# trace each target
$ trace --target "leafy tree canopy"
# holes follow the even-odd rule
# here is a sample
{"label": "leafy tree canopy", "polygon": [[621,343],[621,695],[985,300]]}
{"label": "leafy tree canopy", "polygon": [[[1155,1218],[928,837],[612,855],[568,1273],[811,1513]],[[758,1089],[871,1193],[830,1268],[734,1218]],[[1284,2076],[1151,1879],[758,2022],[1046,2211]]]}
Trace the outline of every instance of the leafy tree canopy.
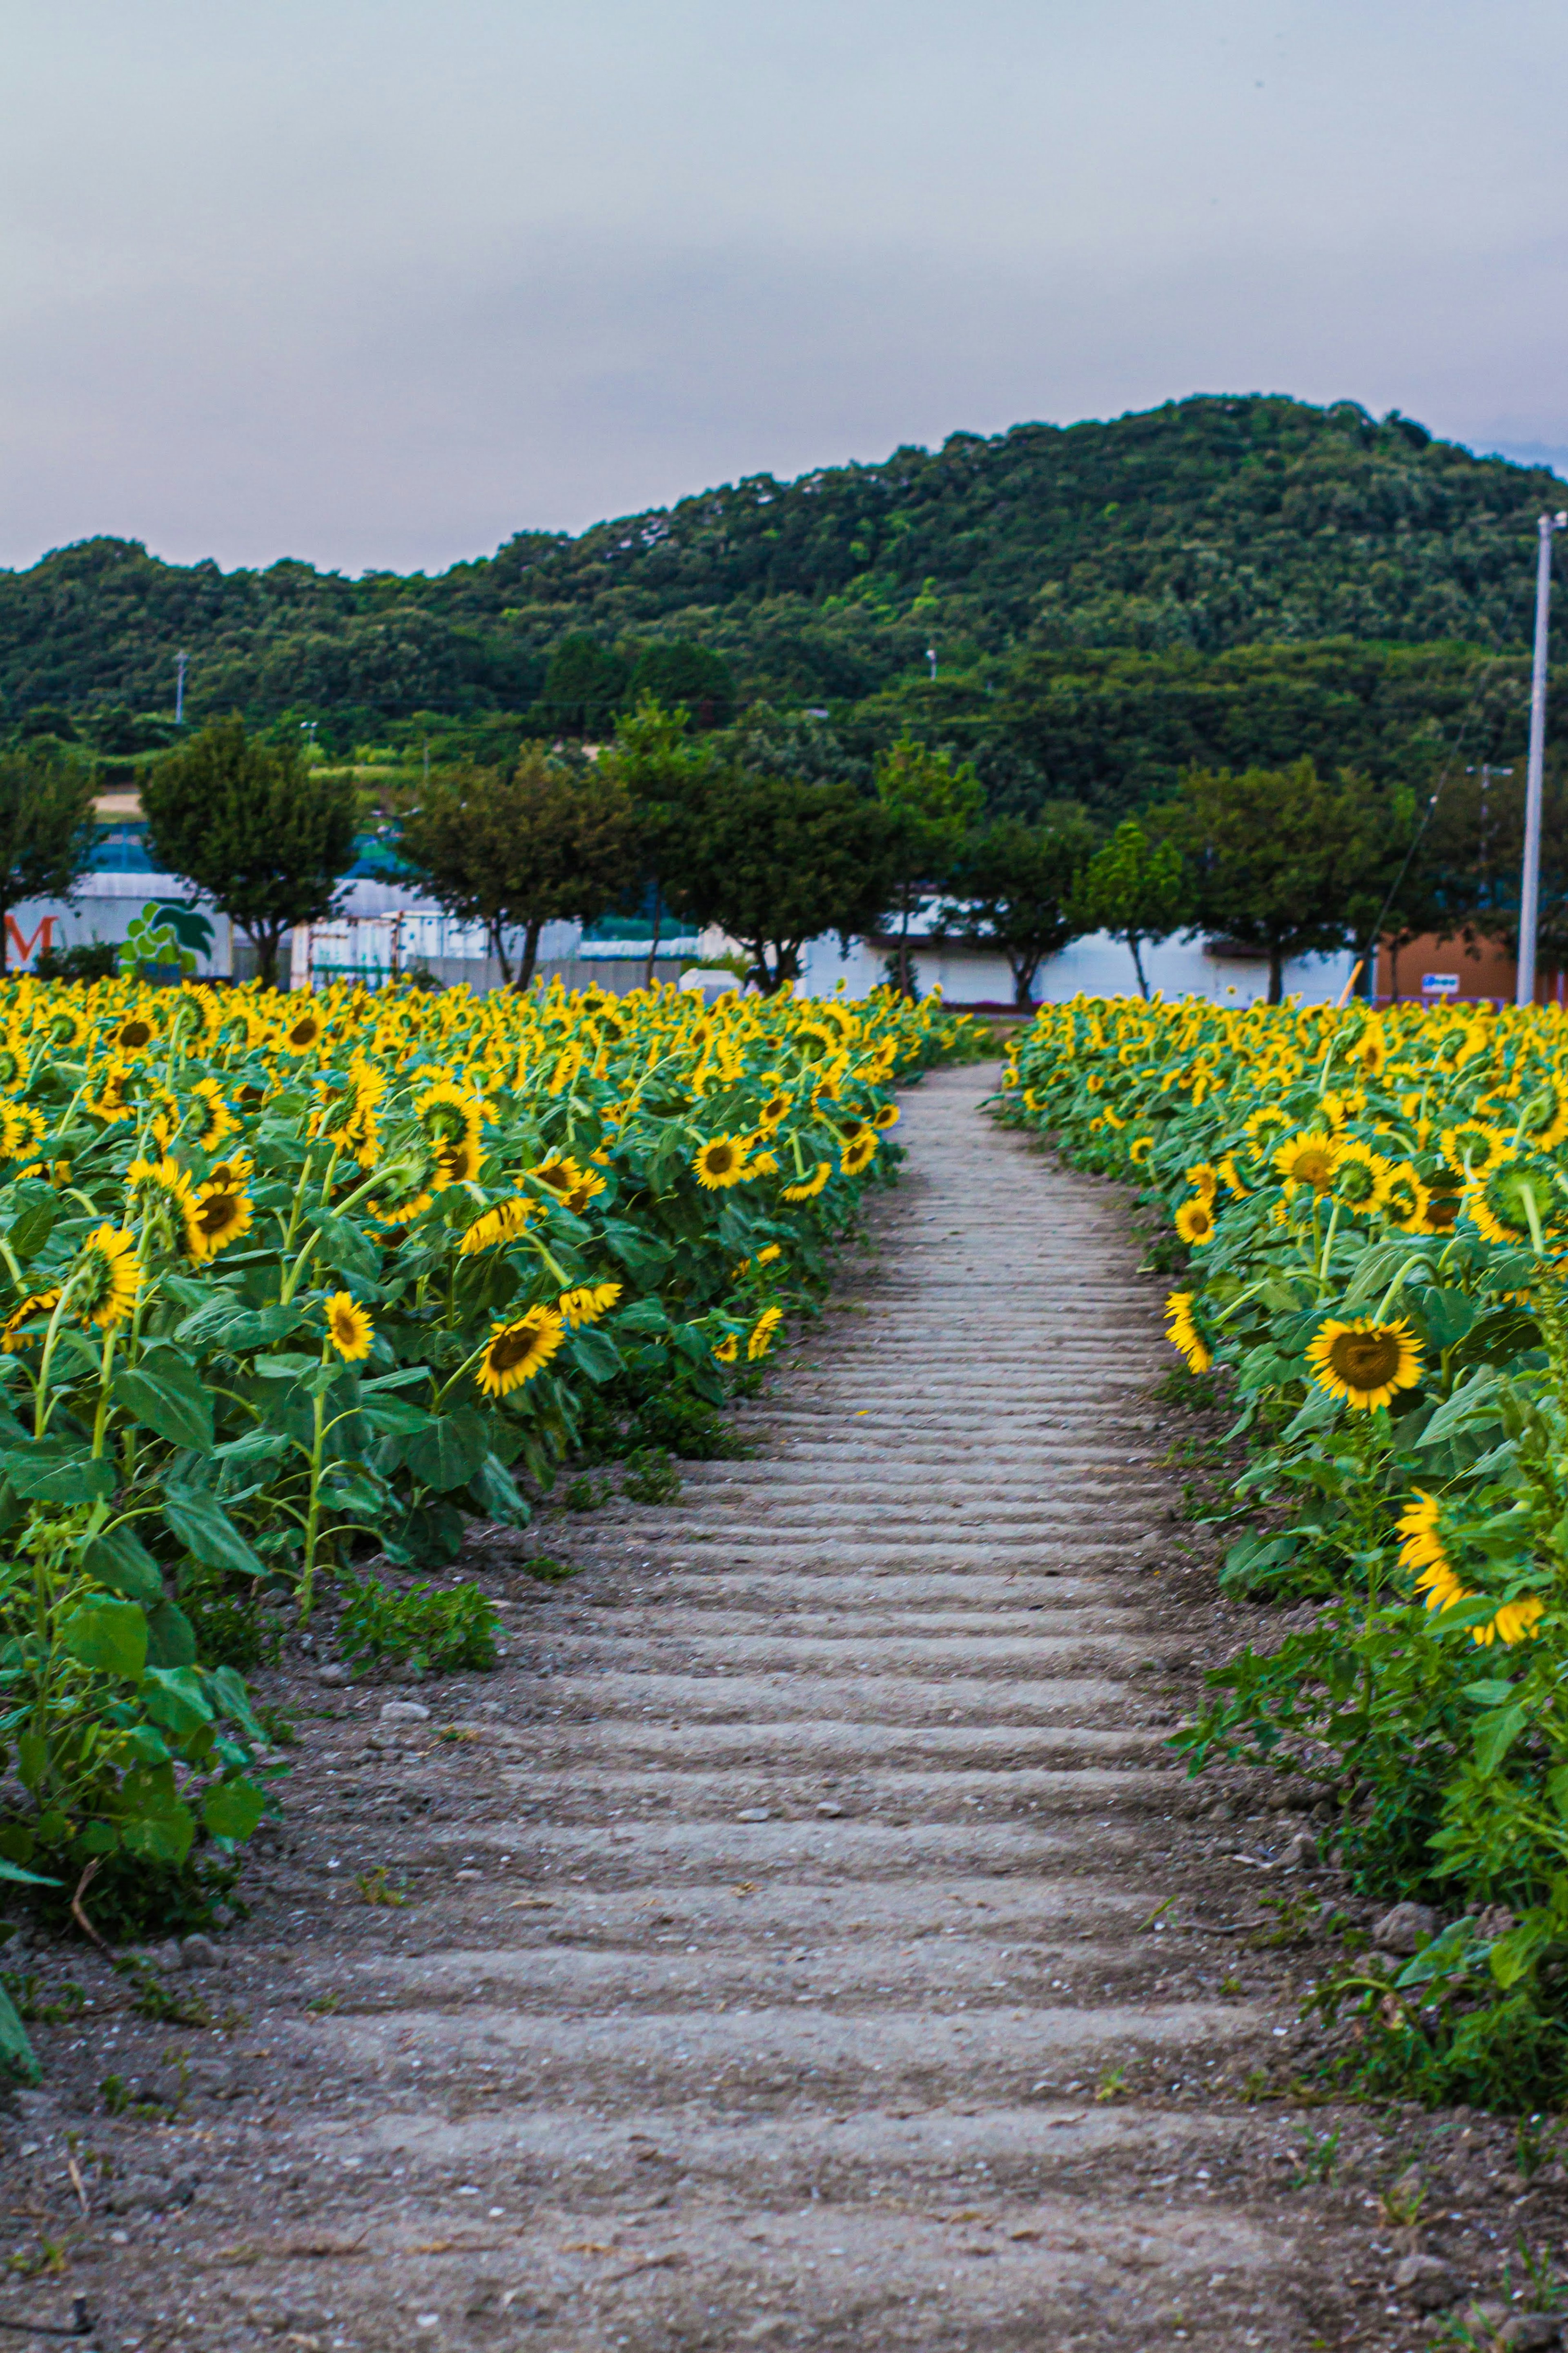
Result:
{"label": "leafy tree canopy", "polygon": [[436,771],[404,805],[400,815],[399,849],[439,905],[459,920],[483,924],[506,980],[512,981],[510,935],[523,934],[514,982],[523,988],[532,980],[542,928],[552,920],[573,919],[592,923],[624,898],[638,878],[642,851],[637,815],[621,780],[584,764],[558,762],[542,744],[533,744],[510,767],[474,767]]}
{"label": "leafy tree canopy", "polygon": [[943,931],[973,942],[995,945],[1005,956],[1013,976],[1015,1002],[1021,1009],[1030,1008],[1038,966],[1089,927],[1082,905],[1085,873],[1095,853],[1096,836],[1080,811],[1070,807],[1050,812],[1038,825],[1005,817],[973,837],[955,859],[950,883],[955,898],[944,910]]}
{"label": "leafy tree canopy", "polygon": [[895,867],[887,817],[879,807],[843,782],[809,784],[731,768],[712,777],[680,831],[665,886],[672,904],[701,924],[717,924],[744,946],[764,994],[800,976],[800,952],[808,940],[834,931],[845,941],[876,928],[889,905]]}
{"label": "leafy tree canopy", "polygon": [[353,862],[355,815],[353,790],[346,781],[310,769],[295,740],[274,745],[249,735],[238,715],[212,722],[186,746],[149,772],[142,789],[152,854],[161,866],[211,899],[252,941],[264,983],[276,986],[278,951],[284,934],[298,924],[327,920],[337,907],[339,882]]}
{"label": "leafy tree canopy", "polygon": [[1131,953],[1141,992],[1146,999],[1150,992],[1141,950],[1184,927],[1188,919],[1188,892],[1180,851],[1171,841],[1152,840],[1139,821],[1127,818],[1085,868],[1079,905],[1085,929],[1099,929],[1125,943]]}
{"label": "leafy tree canopy", "polygon": [[89,862],[93,840],[93,789],[89,773],[42,736],[26,747],[0,754],[0,973],[6,969],[8,937],[5,920],[12,908],[32,898],[68,899]]}
{"label": "leafy tree canopy", "polygon": [[1323,778],[1309,758],[1284,768],[1190,772],[1167,818],[1171,840],[1186,850],[1194,920],[1208,932],[1268,956],[1268,1002],[1280,1002],[1283,962],[1300,955],[1339,949],[1369,932],[1398,871],[1414,812],[1392,807],[1388,796],[1352,771]]}

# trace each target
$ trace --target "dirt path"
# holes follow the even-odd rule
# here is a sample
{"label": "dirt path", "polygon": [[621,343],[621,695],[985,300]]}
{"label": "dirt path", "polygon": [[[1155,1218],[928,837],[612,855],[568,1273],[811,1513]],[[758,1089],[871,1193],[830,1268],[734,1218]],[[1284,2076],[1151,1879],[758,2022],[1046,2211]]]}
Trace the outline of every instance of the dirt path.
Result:
{"label": "dirt path", "polygon": [[[1059,1173],[978,1113],[988,1073],[948,1072],[907,1099],[908,1178],[872,1218],[878,1258],[845,1262],[837,1312],[745,1417],[755,1458],[689,1468],[684,1500],[662,1512],[618,1506],[571,1525],[585,1574],[548,1592],[489,1563],[522,1624],[504,1674],[418,1694],[431,1718],[383,1722],[384,1694],[318,1698],[272,1887],[225,1970],[190,1980],[248,2015],[224,2038],[117,2021],[50,2038],[50,2089],[25,2102],[36,2195],[60,2202],[65,2131],[80,2130],[91,2211],[72,2263],[109,2316],[105,2346],[498,2348],[1257,2348],[1424,2343],[1397,2314],[1343,2336],[1350,2306],[1383,2313],[1394,2241],[1367,2254],[1370,2190],[1288,2196],[1302,2120],[1242,2105],[1234,2087],[1289,2025],[1267,1962],[1235,1976],[1250,1867],[1224,1862],[1165,1749],[1164,1664],[1185,1658],[1169,1593],[1169,1433],[1147,1398],[1166,1356],[1121,1194]],[[109,2067],[176,2116],[106,2123],[90,2090]],[[359,1902],[353,1879],[382,1863],[414,1899],[402,1910]]]}

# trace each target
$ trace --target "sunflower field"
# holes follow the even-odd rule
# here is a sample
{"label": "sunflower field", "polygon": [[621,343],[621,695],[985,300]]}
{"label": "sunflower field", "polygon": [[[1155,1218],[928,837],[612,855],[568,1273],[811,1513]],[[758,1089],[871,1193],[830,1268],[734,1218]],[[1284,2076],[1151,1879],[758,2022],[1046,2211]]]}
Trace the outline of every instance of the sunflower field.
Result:
{"label": "sunflower field", "polygon": [[629,1379],[716,1405],[773,1347],[785,1308],[867,1185],[889,1169],[895,1089],[963,1034],[938,1003],[724,1000],[709,1011],[689,993],[356,993],[47,986],[21,978],[0,997],[0,1876],[36,1883],[61,1905],[93,1880],[122,1926],[157,1926],[159,1903],[200,1858],[222,1868],[271,1805],[262,1738],[239,1671],[204,1653],[204,1629],[281,1600],[303,1625],[324,1583],[367,1557],[426,1570],[455,1559],[468,1521],[526,1522],[520,1471],[548,1487],[591,1405]]}
{"label": "sunflower field", "polygon": [[1568,2097],[1568,1021],[1556,1010],[1218,1007],[1206,1001],[1079,1000],[1045,1008],[1011,1050],[1000,1116],[1049,1134],[1073,1164],[1135,1182],[1170,1221],[1155,1262],[1183,1270],[1167,1303],[1169,1335],[1180,1356],[1164,1393],[1234,1410],[1229,1440],[1250,1456],[1211,1516],[1232,1535],[1220,1579],[1233,1594],[1291,1604],[1288,1623],[1211,1677],[1207,1708],[1179,1737],[1194,1764],[1242,1757],[1307,1776],[1335,1807],[1334,1844],[1355,1891],[1435,1906],[1440,1929],[1405,1968],[1353,1956],[1319,1995],[1325,2010],[1354,2021],[1349,2062],[1373,2086],[1529,2109]]}

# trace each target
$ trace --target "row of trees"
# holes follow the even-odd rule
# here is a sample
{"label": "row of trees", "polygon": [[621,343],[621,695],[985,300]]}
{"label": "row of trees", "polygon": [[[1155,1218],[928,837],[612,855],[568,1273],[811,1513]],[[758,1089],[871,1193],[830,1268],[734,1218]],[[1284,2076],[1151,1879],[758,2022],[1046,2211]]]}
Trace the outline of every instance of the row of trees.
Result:
{"label": "row of trees", "polygon": [[[448,913],[483,928],[509,983],[529,985],[546,923],[641,913],[656,947],[673,925],[716,925],[742,944],[758,984],[769,993],[798,976],[805,943],[823,934],[889,939],[891,976],[910,987],[914,941],[931,933],[992,945],[1008,959],[1017,1002],[1028,1003],[1042,963],[1079,934],[1105,931],[1125,942],[1146,994],[1145,947],[1177,932],[1198,931],[1268,960],[1271,1002],[1290,958],[1384,939],[1394,951],[1421,934],[1510,939],[1523,799],[1516,773],[1489,767],[1458,778],[1428,806],[1351,771],[1326,778],[1306,758],[1279,768],[1190,769],[1175,797],[1103,839],[1079,806],[1053,804],[1035,821],[985,818],[975,768],[905,735],[876,762],[871,786],[795,762],[796,746],[765,722],[723,737],[702,732],[650,695],[641,699],[601,758],[531,744],[509,763],[442,767],[400,796],[391,818],[399,856]],[[358,815],[351,780],[311,766],[295,741],[265,742],[236,717],[215,723],[146,775],[142,797],[153,861],[212,901],[250,940],[269,984],[288,931],[331,916],[355,854]],[[0,754],[0,969],[4,969],[5,912],[24,898],[68,897],[91,856],[91,785],[56,743]],[[1545,955],[1568,957],[1568,790],[1555,778],[1548,796],[1542,934]]]}

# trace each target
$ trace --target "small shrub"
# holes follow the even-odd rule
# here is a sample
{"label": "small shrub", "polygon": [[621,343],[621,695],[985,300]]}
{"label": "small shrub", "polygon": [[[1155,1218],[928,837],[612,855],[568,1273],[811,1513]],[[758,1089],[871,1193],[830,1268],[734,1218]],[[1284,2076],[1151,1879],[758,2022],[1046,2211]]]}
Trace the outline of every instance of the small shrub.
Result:
{"label": "small shrub", "polygon": [[371,1664],[409,1665],[421,1674],[491,1670],[496,1663],[495,1638],[500,1622],[493,1604],[471,1583],[443,1591],[424,1585],[402,1593],[374,1578],[349,1577],[341,1582],[346,1603],[338,1625],[338,1643],[343,1656],[361,1672]]}
{"label": "small shrub", "polygon": [[527,1575],[537,1581],[551,1583],[564,1581],[575,1577],[579,1572],[575,1566],[544,1555],[537,1555],[526,1558],[519,1564]]}
{"label": "small shrub", "polygon": [[212,2023],[212,2013],[199,1994],[171,1991],[159,1972],[148,1960],[139,1957],[129,1957],[115,1962],[115,1973],[130,1980],[133,1989],[131,2006],[136,2015],[150,2021],[188,2028],[206,2027]]}
{"label": "small shrub", "polygon": [[1179,1407],[1194,1412],[1215,1409],[1221,1402],[1217,1379],[1213,1374],[1195,1374],[1179,1366],[1170,1369],[1154,1384],[1150,1393],[1155,1401]]}
{"label": "small shrub", "polygon": [[182,1590],[179,1603],[194,1631],[199,1658],[208,1668],[231,1667],[244,1673],[264,1663],[276,1666],[281,1649],[281,1627],[271,1627],[248,1599],[225,1590],[220,1578],[205,1578]]}
{"label": "small shrub", "polygon": [[612,1482],[606,1479],[594,1479],[585,1473],[572,1482],[563,1491],[563,1503],[567,1509],[579,1512],[587,1512],[598,1509],[610,1499],[614,1492]]}
{"label": "small shrub", "polygon": [[680,1475],[663,1449],[639,1449],[626,1458],[628,1475],[623,1480],[622,1493],[634,1502],[655,1505],[671,1503],[679,1497],[683,1484]]}

